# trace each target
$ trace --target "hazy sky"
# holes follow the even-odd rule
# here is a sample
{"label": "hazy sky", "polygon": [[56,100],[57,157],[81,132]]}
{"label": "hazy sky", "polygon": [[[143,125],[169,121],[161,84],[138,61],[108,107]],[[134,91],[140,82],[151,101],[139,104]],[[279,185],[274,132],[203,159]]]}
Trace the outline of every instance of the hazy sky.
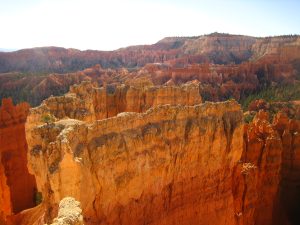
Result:
{"label": "hazy sky", "polygon": [[186,36],[206,34],[214,32],[220,32],[258,36],[264,36],[286,34],[300,34],[300,0],[168,0],[46,0],[0,0],[0,47],[10,49],[28,48],[42,46],[59,46],[68,48],[110,50],[131,45],[154,43],[166,36]]}

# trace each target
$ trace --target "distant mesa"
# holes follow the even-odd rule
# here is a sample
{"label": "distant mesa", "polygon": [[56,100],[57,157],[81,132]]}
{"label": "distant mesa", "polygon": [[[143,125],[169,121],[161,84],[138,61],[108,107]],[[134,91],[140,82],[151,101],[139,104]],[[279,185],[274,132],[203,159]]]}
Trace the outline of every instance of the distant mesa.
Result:
{"label": "distant mesa", "polygon": [[279,60],[284,61],[299,58],[300,46],[300,39],[298,35],[287,35],[262,38],[240,35],[225,34],[216,32],[211,34],[191,37],[166,37],[154,44],[150,45],[143,45],[131,46],[113,51],[106,51],[90,50],[82,51],[74,49],[68,49],[56,47],[44,47],[20,50],[13,52],[0,52],[0,72],[10,72],[14,71],[29,72],[56,72],[61,73],[77,71],[99,64],[104,68],[119,68],[123,67],[130,68],[137,68],[142,67],[149,63],[167,63],[171,62],[178,67],[182,67],[189,63],[239,64],[246,61],[261,60]]}

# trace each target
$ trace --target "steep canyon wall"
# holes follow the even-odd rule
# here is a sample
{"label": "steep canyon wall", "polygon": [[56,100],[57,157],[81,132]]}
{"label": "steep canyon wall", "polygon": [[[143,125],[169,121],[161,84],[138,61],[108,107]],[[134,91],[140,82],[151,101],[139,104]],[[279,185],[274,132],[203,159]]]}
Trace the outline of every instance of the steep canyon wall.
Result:
{"label": "steep canyon wall", "polygon": [[[153,224],[158,225],[183,224],[258,225],[296,225],[299,221],[299,211],[300,157],[299,153],[300,139],[300,125],[299,120],[289,118],[281,111],[272,120],[267,112],[259,111],[252,122],[244,125],[241,107],[234,101],[219,103],[203,103],[199,93],[199,83],[193,82],[179,86],[153,86],[149,84],[140,86],[120,85],[110,85],[100,88],[89,82],[85,82],[80,85],[74,85],[66,95],[47,99],[38,107],[31,109],[26,124],[26,136],[28,143],[19,154],[13,156],[19,160],[3,158],[5,150],[1,150],[0,172],[1,176],[0,197],[6,204],[1,206],[2,219],[23,209],[34,206],[28,204],[29,197],[19,195],[20,182],[11,178],[33,177],[27,173],[20,175],[9,176],[15,164],[23,162],[20,167],[27,171],[25,154],[27,150],[29,172],[35,175],[38,191],[42,192],[43,200],[41,205],[13,216],[10,224],[35,225],[51,223],[55,217],[59,218],[59,202],[66,197],[73,197],[81,203],[84,224]],[[1,110],[2,128],[14,125],[20,131],[18,136],[23,140],[24,124],[28,109],[22,104],[24,110],[18,110],[21,106],[13,107],[11,100],[3,103]],[[11,140],[12,134],[6,131],[1,133],[1,142],[18,143]],[[27,203],[18,211],[14,211],[22,201]],[[23,181],[24,188],[36,187]],[[13,115],[14,120],[9,119],[8,115]]]}
{"label": "steep canyon wall", "polygon": [[243,140],[243,130],[242,113],[239,106],[235,101],[224,103],[209,103],[192,106],[172,106],[168,105],[155,107],[150,109],[144,113],[122,113],[115,117],[88,123],[72,119],[62,119],[54,123],[35,126],[27,123],[27,136],[29,147],[30,170],[36,175],[38,187],[42,192],[48,211],[48,218],[53,218],[56,213],[55,209],[60,200],[66,196],[72,196],[81,202],[86,224],[214,224],[234,224],[235,219],[234,202],[231,187],[233,169],[242,154]]}
{"label": "steep canyon wall", "polygon": [[265,224],[280,225],[295,225],[299,223],[299,196],[299,184],[300,180],[299,171],[299,165],[300,161],[299,154],[300,141],[299,130],[300,121],[288,118],[285,114],[280,112],[274,116],[273,121],[270,117],[268,112],[260,110],[257,114],[254,119],[250,124],[245,125],[244,138],[244,148],[242,156],[235,170],[233,191],[235,198],[235,205],[239,224],[250,225],[261,225]]}
{"label": "steep canyon wall", "polygon": [[[31,116],[28,118],[29,124],[33,118],[35,122],[43,123],[41,116],[48,114],[53,116],[57,119],[70,118],[88,122],[90,122],[115,116],[119,113],[124,112],[144,112],[150,108],[155,106],[167,104],[176,105],[193,105],[201,103],[202,99],[199,93],[199,84],[189,83],[179,86],[151,86],[138,87],[126,85],[114,85],[98,88],[97,85],[90,82],[83,82],[82,84],[72,86],[66,95],[59,97],[51,97],[45,100],[40,106],[31,110]],[[37,116],[36,119],[33,114]]]}
{"label": "steep canyon wall", "polygon": [[17,213],[25,209],[35,206],[35,201],[36,185],[34,176],[29,173],[27,167],[27,144],[25,136],[25,122],[29,109],[29,105],[25,103],[14,106],[11,99],[3,99],[0,111],[0,175],[0,198],[1,202],[0,207],[0,217],[2,213],[3,220],[7,216]]}

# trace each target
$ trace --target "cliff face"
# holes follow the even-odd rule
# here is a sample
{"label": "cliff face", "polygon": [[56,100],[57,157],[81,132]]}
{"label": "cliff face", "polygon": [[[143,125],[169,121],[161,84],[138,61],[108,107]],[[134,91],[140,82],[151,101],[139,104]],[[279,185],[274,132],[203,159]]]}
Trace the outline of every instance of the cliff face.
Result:
{"label": "cliff face", "polygon": [[2,213],[4,218],[12,214],[20,212],[20,211],[35,206],[34,197],[36,189],[36,185],[34,177],[28,173],[27,164],[27,143],[25,137],[25,122],[29,109],[29,105],[24,103],[16,106],[14,106],[11,99],[3,99],[1,108],[0,109],[0,160],[0,197],[1,201],[0,208],[0,217]]}
{"label": "cliff face", "polygon": [[244,150],[240,161],[235,170],[233,191],[235,200],[235,208],[237,212],[238,224],[249,225],[263,225],[268,224],[277,225],[295,225],[299,223],[299,201],[300,195],[298,187],[300,181],[299,170],[299,166],[300,160],[298,152],[300,140],[299,131],[299,120],[291,120],[284,114],[280,112],[274,118],[271,124],[269,114],[264,111],[259,111],[251,123],[245,126],[244,139]]}
{"label": "cliff face", "polygon": [[167,83],[179,84],[191,81],[196,80],[201,82],[201,89],[200,87],[201,94],[205,100],[214,101],[221,101],[230,98],[234,98],[237,100],[248,95],[256,91],[270,86],[270,84],[280,84],[291,83],[295,81],[297,77],[297,73],[296,72],[291,64],[277,63],[279,64],[261,63],[243,63],[239,65],[218,65],[206,64],[190,65],[184,68],[165,67],[161,65],[157,65],[149,64],[139,71],[139,75],[148,74],[151,78],[154,84],[162,84]]}
{"label": "cliff face", "polygon": [[[300,127],[299,120],[289,118],[282,112],[276,115],[272,123],[267,112],[259,111],[254,120],[243,128],[241,108],[234,102],[200,104],[204,100],[218,101],[234,97],[238,99],[256,91],[277,84],[292,83],[299,78],[300,41],[298,36],[262,38],[220,34],[213,34],[198,37],[167,38],[151,46],[134,46],[110,52],[90,51],[56,48],[43,48],[23,50],[12,53],[0,53],[0,71],[65,72],[91,67],[80,72],[48,75],[11,73],[0,75],[0,96],[16,95],[18,100],[29,99],[35,106],[52,94],[59,95],[65,93],[70,85],[86,82],[71,87],[70,92],[60,97],[51,97],[43,101],[42,105],[31,110],[25,127],[29,150],[26,142],[24,125],[29,109],[27,104],[13,105],[11,100],[4,100],[0,110],[0,224],[9,222],[14,225],[38,225],[52,222],[57,215],[56,224],[68,217],[60,216],[59,202],[66,196],[72,196],[81,202],[85,224],[140,224],[167,225],[171,224],[266,225],[299,225],[300,203]],[[299,107],[290,107],[290,103],[281,102],[269,104],[258,100],[248,108],[255,111],[261,109],[275,111],[281,110],[294,118],[299,118]],[[43,203],[37,207],[23,211],[35,205],[36,188],[43,193]],[[96,62],[105,67],[143,67],[135,70],[119,69],[102,69]],[[35,177],[28,173],[26,153],[29,160],[29,170]],[[72,200],[76,213],[80,211]],[[98,88],[97,83],[104,87]]]}
{"label": "cliff face", "polygon": [[[164,64],[149,64],[142,68],[135,71],[129,71],[125,69],[116,70],[108,69],[103,69],[98,65],[76,73],[60,74],[52,74],[43,76],[29,75],[25,75],[20,79],[18,73],[12,73],[0,76],[0,97],[13,96],[14,101],[26,100],[33,106],[39,105],[41,101],[53,95],[61,95],[67,92],[70,86],[74,84],[78,84],[84,81],[88,81],[96,83],[101,86],[106,86],[109,92],[113,92],[109,96],[115,96],[123,93],[115,93],[114,86],[124,84],[142,87],[154,85],[171,85],[197,81],[201,83],[200,91],[205,100],[216,101],[226,100],[233,97],[237,100],[248,95],[248,94],[267,87],[278,84],[293,83],[297,78],[298,74],[293,65],[288,63],[279,63],[275,64],[267,63],[244,63],[237,65],[222,65],[204,64],[190,65],[184,68],[177,68]],[[134,90],[130,89],[128,93],[134,94]]]}
{"label": "cliff face", "polygon": [[15,102],[25,101],[31,104],[31,106],[36,106],[40,104],[42,100],[46,99],[52,95],[61,95],[67,92],[70,86],[72,85],[81,83],[83,81],[89,81],[96,82],[101,85],[105,83],[111,84],[118,83],[125,80],[125,78],[130,77],[129,72],[125,69],[116,70],[110,69],[103,69],[98,65],[92,67],[84,70],[73,73],[57,74],[44,74],[44,75],[37,73],[38,74],[19,73],[15,72],[3,74],[0,75],[0,98],[5,97],[12,97]]}
{"label": "cliff face", "polygon": [[[300,144],[300,125],[298,120],[289,118],[282,112],[275,115],[272,123],[267,112],[259,111],[252,122],[244,126],[242,113],[239,105],[234,101],[200,104],[199,85],[193,82],[182,86],[152,86],[148,83],[139,87],[127,85],[99,88],[88,81],[79,85],[73,86],[65,96],[48,98],[41,106],[31,109],[26,124],[26,135],[29,147],[28,154],[30,172],[36,176],[38,189],[43,194],[43,204],[36,209],[16,216],[13,224],[51,223],[57,215],[59,209],[58,204],[64,197],[71,196],[80,201],[85,224],[155,224],[160,225],[176,224],[267,225],[298,225],[299,206],[300,158],[298,151]],[[268,105],[257,102],[255,110],[268,109]],[[45,114],[49,119],[45,120]]]}
{"label": "cliff face", "polygon": [[288,118],[285,114],[279,112],[274,119],[273,124],[274,128],[277,130],[282,142],[283,157],[282,160],[282,169],[281,173],[282,177],[280,188],[280,203],[281,217],[279,221],[283,221],[287,224],[299,224],[300,220],[299,216],[300,212],[299,202],[300,198],[300,191],[299,189],[300,181],[300,120],[292,120]]}
{"label": "cliff face", "polygon": [[200,56],[205,57],[207,62],[212,62],[218,64],[236,63],[240,63],[249,59],[252,54],[251,49],[252,45],[256,42],[256,38],[247,36],[233,35],[224,35],[215,33],[210,35],[201,36],[196,39],[190,39],[186,41],[182,48],[185,54],[189,55],[189,57],[192,61],[198,58],[196,57],[190,57],[191,56]]}
{"label": "cliff face", "polygon": [[[85,82],[80,85],[75,85],[70,88],[70,92],[63,96],[59,97],[51,97],[45,100],[41,106],[36,108],[31,111],[31,117],[28,118],[29,121],[33,119],[36,121],[41,121],[43,115],[50,114],[58,119],[62,119],[65,117],[89,122],[114,116],[122,112],[144,112],[150,108],[155,106],[167,104],[176,105],[193,105],[201,103],[201,98],[199,94],[199,84],[190,83],[180,86],[149,86],[139,87],[127,85],[112,85],[102,88],[98,88],[97,85],[89,82]],[[33,114],[37,116],[37,118],[33,118]]]}
{"label": "cliff face", "polygon": [[[1,162],[0,164],[0,178],[1,176],[0,183],[0,199],[1,203],[0,210],[0,224],[4,224],[4,222],[6,218],[6,216],[11,214],[11,210],[10,193],[9,187],[7,185],[7,179],[5,175],[5,171],[3,166]],[[0,160],[2,163],[2,154],[0,154]]]}
{"label": "cliff face", "polygon": [[234,201],[231,188],[231,178],[235,164],[239,159],[242,153],[243,140],[242,138],[243,130],[242,113],[238,104],[234,102],[225,103],[209,103],[193,106],[173,106],[167,105],[152,108],[144,113],[122,113],[115,117],[89,123],[72,119],[63,119],[54,123],[37,126],[30,124],[32,114],[29,115],[27,127],[27,138],[29,146],[29,161],[30,169],[36,176],[39,190],[43,193],[44,202],[47,206],[46,218],[55,217],[57,205],[64,196],[73,196],[81,202],[85,224],[217,224],[234,224],[235,220]]}
{"label": "cliff face", "polygon": [[251,124],[245,126],[244,139],[244,150],[239,164],[237,165],[235,177],[235,186],[234,193],[236,201],[235,207],[237,207],[239,224],[248,225],[254,225],[274,224],[275,208],[279,203],[279,186],[281,178],[282,150],[282,143],[279,135],[269,122],[268,113],[260,111]]}
{"label": "cliff face", "polygon": [[[155,85],[169,83],[179,84],[196,79],[200,82],[205,84],[205,95],[209,96],[208,100],[221,101],[233,97],[237,100],[255,91],[268,87],[274,82],[278,84],[292,82],[299,78],[300,68],[300,40],[299,36],[283,37],[259,38],[237,35],[213,34],[196,37],[176,38],[167,38],[153,45],[147,46],[134,46],[110,52],[88,51],[83,52],[72,49],[49,48],[29,49],[11,53],[0,53],[0,69],[9,73],[0,74],[0,97],[13,97],[15,102],[26,101],[33,106],[39,105],[41,101],[52,95],[60,95],[66,93],[71,85],[80,83],[87,80],[101,84],[121,84],[141,76],[149,77]],[[41,63],[41,67],[32,65],[31,62]],[[46,74],[53,71],[64,74]],[[25,71],[25,73],[19,73],[14,71]],[[69,73],[80,69],[82,71]],[[13,68],[6,68],[7,64]],[[119,69],[124,67],[133,69]]]}
{"label": "cliff face", "polygon": [[125,67],[130,68],[141,67],[149,63],[163,63],[167,62],[180,67],[185,66],[191,63],[204,63],[227,64],[234,63],[238,64],[251,59],[255,60],[260,59],[290,61],[294,59],[299,59],[299,36],[286,37],[282,36],[269,38],[260,38],[238,35],[222,34],[215,33],[196,37],[170,38],[166,38],[153,45],[149,45],[133,46],[112,51],[81,51],[74,49],[68,49],[53,47],[26,49],[8,53],[0,52],[0,73],[17,71],[30,72],[57,72],[61,73],[78,71],[98,64],[106,68],[118,68]]}
{"label": "cliff face", "polygon": [[258,39],[252,47],[252,50],[254,53],[252,57],[253,60],[265,61],[274,62],[279,62],[283,63],[286,62],[290,62],[296,59],[299,59],[300,49],[300,37],[298,36],[292,36],[282,37],[278,36],[280,37],[274,37],[264,38]]}

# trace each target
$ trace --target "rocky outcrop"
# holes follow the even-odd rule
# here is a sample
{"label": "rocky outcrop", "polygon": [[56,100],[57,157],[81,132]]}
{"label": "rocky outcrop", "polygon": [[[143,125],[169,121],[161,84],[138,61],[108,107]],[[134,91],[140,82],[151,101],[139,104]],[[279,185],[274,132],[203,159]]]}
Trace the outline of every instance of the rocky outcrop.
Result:
{"label": "rocky outcrop", "polygon": [[289,84],[294,82],[297,78],[297,73],[291,64],[273,64],[248,62],[237,65],[225,65],[203,64],[188,65],[184,68],[176,68],[164,65],[157,65],[151,64],[147,65],[137,73],[141,76],[144,74],[150,75],[152,82],[157,85],[160,84],[166,84],[170,83],[179,84],[196,80],[201,83],[201,89],[200,87],[201,94],[205,100],[214,101],[223,101],[232,98],[239,100],[244,97],[247,97],[250,93],[254,93],[259,90],[278,84]]}
{"label": "rocky outcrop", "polygon": [[253,54],[252,59],[253,60],[257,60],[263,62],[270,62],[275,63],[282,62],[280,63],[290,62],[296,59],[299,59],[300,53],[300,37],[296,35],[289,35],[291,36],[286,35],[286,36],[259,38],[252,47]]}
{"label": "rocky outcrop", "polygon": [[240,161],[237,165],[233,179],[233,192],[235,200],[235,209],[237,212],[238,224],[249,225],[264,225],[268,224],[273,225],[295,225],[299,223],[299,201],[300,195],[298,187],[300,181],[299,170],[299,159],[298,152],[300,140],[299,131],[299,120],[289,119],[284,113],[280,112],[276,114],[272,123],[267,112],[261,110],[256,115],[253,121],[249,124],[245,125],[244,140],[244,150]]}
{"label": "rocky outcrop", "polygon": [[58,74],[52,73],[48,74],[32,73],[19,73],[15,72],[3,74],[1,74],[0,79],[0,98],[5,97],[12,97],[15,102],[20,102],[25,101],[31,104],[31,106],[35,106],[40,105],[41,101],[53,95],[55,96],[64,94],[68,91],[70,86],[75,84],[79,84],[83,81],[87,81],[96,82],[100,85],[107,84],[119,84],[127,79],[131,79],[131,74],[125,69],[114,70],[112,69],[102,69],[99,64],[85,70],[72,73]]}
{"label": "rocky outcrop", "polygon": [[54,222],[50,225],[83,225],[83,218],[81,214],[82,211],[80,207],[80,203],[73,198],[71,197],[67,197],[63,199],[62,199],[59,204],[58,217],[54,219]]}
{"label": "rocky outcrop", "polygon": [[[41,106],[31,109],[26,125],[26,134],[29,146],[28,155],[30,172],[36,176],[38,189],[43,194],[43,204],[36,209],[16,216],[13,224],[30,224],[30,217],[42,222],[51,223],[59,212],[59,203],[64,197],[71,196],[80,201],[85,225],[98,224],[181,224],[271,225],[298,225],[298,208],[300,173],[300,166],[298,154],[300,125],[295,112],[292,120],[285,115],[284,107],[278,107],[278,103],[268,104],[261,100],[253,102],[251,109],[256,115],[252,122],[244,126],[240,106],[234,101],[200,104],[199,83],[195,81],[181,86],[174,86],[171,81],[165,86],[154,86],[146,80],[135,86],[135,81],[122,85],[109,85],[99,88],[94,83],[86,82],[72,87],[69,93],[60,97],[52,97],[44,101]],[[264,111],[272,108],[274,104],[281,111],[271,119],[268,113]]]}
{"label": "rocky outcrop", "polygon": [[251,113],[255,113],[261,110],[267,111],[271,113],[271,117],[272,117],[279,112],[284,113],[288,118],[292,119],[296,120],[295,121],[300,119],[300,105],[298,101],[289,101],[285,102],[279,101],[268,102],[263,99],[258,99],[253,101],[249,103],[248,109]]}
{"label": "rocky outcrop", "polygon": [[[29,146],[28,152],[24,132],[24,125],[29,107],[26,103],[14,107],[11,100],[4,100],[0,112],[0,223],[28,225],[50,223],[58,215],[53,224],[62,224],[69,215],[81,224],[79,204],[71,199],[61,200],[67,196],[72,196],[81,202],[85,224],[164,224],[270,225],[299,225],[300,177],[299,105],[293,103],[275,102],[271,104],[258,100],[249,105],[249,116],[256,115],[253,121],[243,127],[241,110],[236,102],[198,104],[206,100],[218,101],[232,98],[239,99],[259,90],[285,83],[292,83],[299,78],[299,36],[260,38],[215,33],[198,37],[166,38],[152,46],[135,46],[110,52],[89,51],[55,48],[40,48],[0,54],[1,71],[66,72],[81,69],[100,63],[104,67],[145,67],[133,70],[121,69],[104,69],[97,65],[79,72],[47,75],[11,73],[0,75],[0,97],[12,95],[17,101],[27,99],[35,106],[52,94],[60,95],[66,92],[69,86],[85,81],[82,85],[72,86],[70,92],[60,97],[51,97],[43,101],[42,105],[31,110],[26,125],[26,134]],[[37,179],[37,189],[43,194],[43,203],[32,209],[27,209],[35,205],[36,186],[34,177],[28,174],[26,152],[29,160],[29,170]],[[75,207],[75,214],[65,209],[66,202]],[[259,110],[269,110],[276,114],[272,120],[268,113]]]}
{"label": "rocky outcrop", "polygon": [[[0,202],[1,202],[0,209],[0,224],[4,224],[7,216],[11,214],[11,208],[10,196],[10,192],[9,188],[7,184],[7,179],[5,174],[5,170],[2,164],[3,163],[0,163]],[[3,162],[2,161],[2,154],[0,154],[0,162]]]}
{"label": "rocky outcrop", "polygon": [[281,213],[279,214],[281,217],[278,224],[285,222],[287,224],[295,225],[300,223],[300,216],[299,218],[300,210],[299,202],[300,198],[300,192],[299,188],[300,184],[300,120],[290,119],[283,113],[278,113],[274,118],[273,122],[273,126],[278,132],[280,138],[282,142],[282,150],[283,150],[281,175],[280,196],[280,200],[279,209]]}
{"label": "rocky outcrop", "polygon": [[248,225],[259,225],[274,224],[274,218],[276,214],[275,207],[277,207],[279,202],[279,194],[281,175],[282,154],[283,152],[281,139],[277,132],[269,122],[269,116],[267,112],[260,111],[253,120],[253,122],[245,126],[244,141],[244,150],[240,161],[236,169],[236,173],[234,179],[234,188],[235,204],[239,224]]}
{"label": "rocky outcrop", "polygon": [[260,110],[269,110],[270,108],[270,104],[266,101],[263,99],[257,99],[251,102],[250,103],[248,107],[248,110],[251,111],[256,111],[258,112]]}
{"label": "rocky outcrop", "polygon": [[[181,84],[195,80],[201,82],[204,95],[211,101],[222,101],[233,97],[237,100],[264,88],[280,84],[292,83],[299,78],[300,68],[300,54],[298,37],[284,38],[277,38],[281,44],[274,44],[276,38],[257,39],[257,47],[251,45],[255,39],[250,37],[214,34],[195,38],[170,38],[156,44],[156,47],[143,47],[147,50],[139,51],[140,47],[131,47],[119,50],[123,54],[130,50],[130,57],[137,57],[140,67],[132,69],[105,69],[98,65],[93,65],[98,61],[93,61],[92,67],[77,72],[60,74],[53,73],[47,74],[41,69],[33,73],[27,73],[9,72],[0,76],[0,97],[13,97],[15,102],[26,101],[33,106],[39,105],[41,101],[52,95],[61,95],[67,92],[70,86],[85,81],[97,82],[99,86],[112,85],[118,85],[145,78],[156,85],[171,84]],[[166,51],[175,51],[167,47],[172,43],[179,43],[181,53],[176,52],[173,60],[167,60],[168,56],[158,49],[162,48]],[[280,54],[287,48],[294,52],[293,54],[283,53],[285,59],[281,60]],[[119,59],[125,61],[124,66],[133,62],[127,62],[127,55]],[[147,56],[148,53],[157,55],[155,60]],[[53,55],[61,53],[53,50]],[[257,55],[246,61],[254,53]],[[115,61],[110,58],[106,62]],[[251,53],[251,49],[258,52]],[[79,60],[75,64],[81,65]],[[88,57],[83,60],[92,60]],[[73,57],[71,53],[69,61]],[[274,57],[280,58],[274,61]],[[44,53],[46,58],[48,53]]]}
{"label": "rocky outcrop", "polygon": [[22,210],[35,206],[34,196],[35,198],[36,187],[35,178],[28,173],[27,164],[27,145],[25,137],[25,122],[29,109],[29,105],[25,103],[14,106],[11,99],[3,99],[0,111],[0,175],[0,198],[1,202],[0,207],[0,218],[2,214],[2,219],[6,219],[7,216],[20,212]]}
{"label": "rocky outcrop", "polygon": [[44,101],[42,105],[32,110],[31,115],[28,119],[28,123],[31,123],[31,120],[42,122],[44,116],[49,114],[53,116],[57,119],[62,119],[66,117],[83,121],[89,121],[89,122],[114,116],[122,112],[144,112],[150,108],[155,106],[167,104],[176,105],[193,105],[201,103],[201,98],[199,94],[199,84],[190,83],[180,86],[149,86],[139,87],[127,85],[119,85],[121,86],[110,85],[100,88],[95,84],[89,82],[85,82],[80,85],[75,85],[70,88],[70,92],[63,96],[59,97],[51,97]]}
{"label": "rocky outcrop", "polygon": [[50,220],[55,217],[60,200],[67,196],[72,196],[81,202],[85,224],[218,224],[233,224],[236,219],[234,207],[234,200],[231,188],[232,184],[231,179],[234,168],[242,153],[243,135],[242,113],[239,105],[235,101],[221,103],[208,103],[194,106],[172,105],[158,106],[150,109],[143,113],[121,113],[114,117],[88,123],[80,120],[70,119],[61,119],[53,123],[34,124],[37,109],[32,109],[28,119],[26,134],[29,146],[29,163],[30,171],[35,174],[39,190],[43,192],[43,199],[46,206],[46,218]]}
{"label": "rocky outcrop", "polygon": [[195,63],[199,60],[199,56],[202,56],[202,60],[208,62],[219,64],[240,63],[249,59],[252,55],[251,50],[252,45],[256,42],[256,38],[248,36],[213,33],[208,35],[201,36],[196,39],[187,39],[182,48],[184,52],[188,57],[190,61]]}

